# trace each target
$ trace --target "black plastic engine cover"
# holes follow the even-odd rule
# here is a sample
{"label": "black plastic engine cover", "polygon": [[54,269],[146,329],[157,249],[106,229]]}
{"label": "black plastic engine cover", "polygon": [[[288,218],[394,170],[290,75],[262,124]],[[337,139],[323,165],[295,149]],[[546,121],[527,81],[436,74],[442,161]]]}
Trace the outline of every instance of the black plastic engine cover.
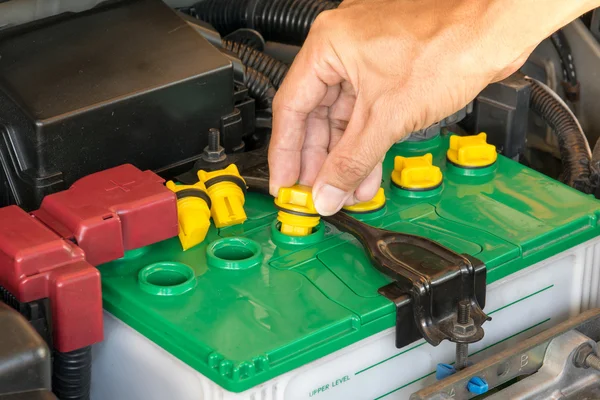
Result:
{"label": "black plastic engine cover", "polygon": [[243,130],[241,113],[234,108],[234,93],[233,71],[231,62],[160,0],[140,0],[114,3],[79,14],[68,14],[0,31],[0,165],[4,171],[0,173],[0,191],[11,191],[0,195],[0,206],[9,201],[29,209],[37,207],[43,196],[66,188],[81,176],[124,163],[131,163],[142,169],[161,169],[199,155],[207,144],[208,128],[222,129],[222,145],[228,150],[240,147]]}

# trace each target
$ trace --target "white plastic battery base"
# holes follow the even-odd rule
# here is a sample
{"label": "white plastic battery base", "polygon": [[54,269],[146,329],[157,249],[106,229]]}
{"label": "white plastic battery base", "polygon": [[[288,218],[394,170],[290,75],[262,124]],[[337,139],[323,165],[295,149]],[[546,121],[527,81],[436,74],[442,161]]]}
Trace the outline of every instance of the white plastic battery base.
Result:
{"label": "white plastic battery base", "polygon": [[[406,399],[414,392],[435,380],[436,365],[441,362],[453,362],[455,348],[452,343],[445,342],[435,348],[421,340],[401,349],[394,347],[394,328],[384,331],[241,393],[233,393],[225,390],[105,311],[105,340],[93,347],[92,400],[239,400],[362,399]],[[600,277],[600,236],[489,285],[485,310],[493,319],[485,324],[485,336],[482,341],[470,347],[471,362],[487,357],[587,309],[598,306]],[[525,366],[528,361],[525,357],[522,362]]]}

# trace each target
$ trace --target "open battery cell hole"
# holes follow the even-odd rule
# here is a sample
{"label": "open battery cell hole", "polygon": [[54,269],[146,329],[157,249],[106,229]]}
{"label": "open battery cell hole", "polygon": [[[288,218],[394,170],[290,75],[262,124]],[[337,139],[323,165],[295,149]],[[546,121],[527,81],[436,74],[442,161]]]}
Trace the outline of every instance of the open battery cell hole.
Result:
{"label": "open battery cell hole", "polygon": [[159,262],[145,267],[138,273],[138,279],[140,286],[145,292],[156,295],[164,295],[169,296],[182,294],[194,288],[196,284],[196,277],[193,269],[184,264],[176,262]]}
{"label": "open battery cell hole", "polygon": [[222,269],[239,270],[250,268],[261,263],[263,256],[261,246],[256,242],[244,237],[231,237],[218,240],[210,244],[207,248],[207,261],[210,266]]}
{"label": "open battery cell hole", "polygon": [[149,275],[147,278],[148,283],[158,286],[164,286],[166,287],[171,286],[175,286],[186,282],[187,278],[186,275],[177,271],[164,270],[160,271],[157,271]]}
{"label": "open battery cell hole", "polygon": [[251,258],[254,254],[252,250],[248,248],[240,246],[234,245],[231,245],[216,249],[214,251],[215,256],[222,259],[232,261],[237,261],[246,259]]}

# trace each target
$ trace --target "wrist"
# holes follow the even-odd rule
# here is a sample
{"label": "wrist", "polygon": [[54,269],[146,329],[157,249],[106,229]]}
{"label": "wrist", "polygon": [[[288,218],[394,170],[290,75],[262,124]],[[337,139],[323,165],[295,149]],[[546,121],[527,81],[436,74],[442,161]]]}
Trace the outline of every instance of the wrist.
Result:
{"label": "wrist", "polygon": [[600,6],[600,0],[489,0],[492,5],[488,8],[493,10],[494,14],[499,15],[504,19],[506,24],[515,32],[515,36],[521,35],[524,30],[539,42],[559,29],[570,23],[582,15]]}
{"label": "wrist", "polygon": [[499,68],[504,63],[510,63],[508,70],[519,67],[539,44],[553,33],[585,13],[600,5],[600,0],[487,0],[486,10],[480,22],[480,29],[484,33],[479,44],[483,49],[494,49],[490,54],[490,63],[496,63]]}

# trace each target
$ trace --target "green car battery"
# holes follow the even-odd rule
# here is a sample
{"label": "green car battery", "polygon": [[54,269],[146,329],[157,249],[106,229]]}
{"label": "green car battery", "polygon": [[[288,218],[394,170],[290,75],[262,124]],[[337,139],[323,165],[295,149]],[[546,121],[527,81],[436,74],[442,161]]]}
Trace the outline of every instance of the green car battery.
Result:
{"label": "green car battery", "polygon": [[[377,291],[393,280],[375,268],[358,239],[322,220],[308,236],[290,237],[279,231],[273,197],[247,192],[244,207],[248,219],[243,224],[216,229],[213,225],[202,243],[184,252],[177,237],[128,252],[123,258],[100,266],[105,314],[105,341],[95,346],[91,396],[95,399],[378,399],[402,399],[434,380],[436,364],[454,361],[454,344],[446,341],[435,347],[421,339],[401,348],[395,347],[396,305]],[[487,297],[484,311],[493,319],[483,325],[485,338],[469,347],[471,361],[495,353],[599,303],[599,220],[600,202],[503,156],[491,152],[483,135],[464,139],[443,135],[426,141],[398,143],[390,150],[384,163],[385,205],[377,210],[352,215],[374,227],[428,238],[457,253],[470,255],[485,263],[487,270]]]}

